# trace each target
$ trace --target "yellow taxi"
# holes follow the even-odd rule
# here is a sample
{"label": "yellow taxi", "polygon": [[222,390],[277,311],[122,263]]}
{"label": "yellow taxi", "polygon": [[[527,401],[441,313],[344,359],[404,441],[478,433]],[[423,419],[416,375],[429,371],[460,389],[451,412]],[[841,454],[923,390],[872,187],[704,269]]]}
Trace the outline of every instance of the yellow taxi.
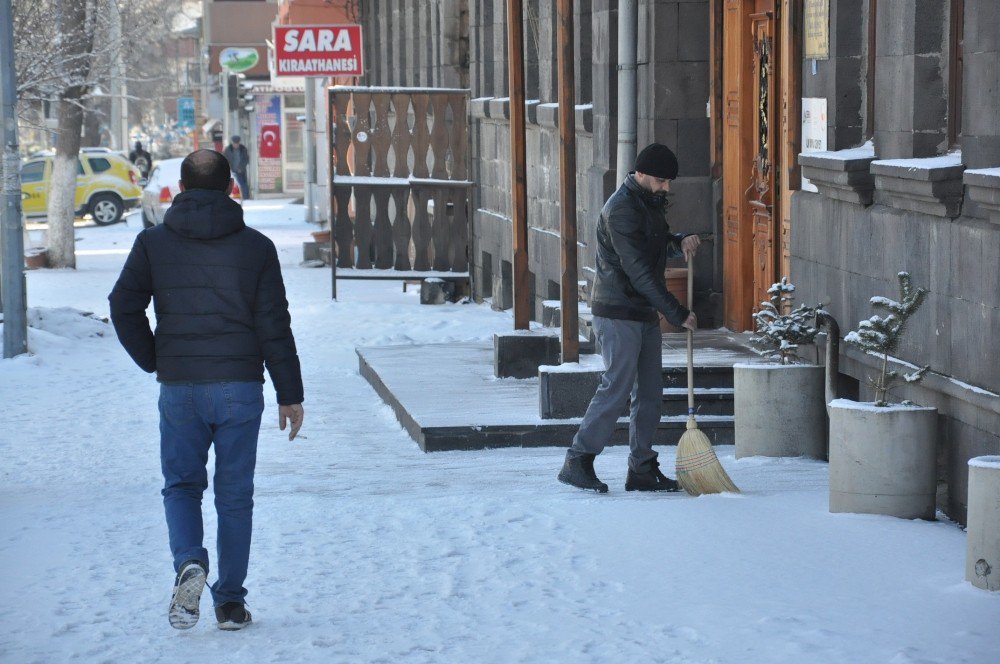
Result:
{"label": "yellow taxi", "polygon": [[[97,225],[108,225],[120,221],[125,210],[137,206],[141,198],[140,171],[123,155],[104,149],[83,149],[77,160],[77,183],[75,197],[76,216],[80,217],[89,214]],[[49,186],[52,173],[53,155],[40,155],[27,159],[21,167],[22,211],[27,218],[47,216]]]}

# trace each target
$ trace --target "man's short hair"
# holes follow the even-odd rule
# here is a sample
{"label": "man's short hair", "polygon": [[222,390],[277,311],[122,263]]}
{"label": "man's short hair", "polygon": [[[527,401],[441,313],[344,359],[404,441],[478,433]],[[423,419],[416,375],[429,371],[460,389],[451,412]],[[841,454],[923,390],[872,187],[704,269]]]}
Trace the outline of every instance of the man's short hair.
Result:
{"label": "man's short hair", "polygon": [[228,160],[221,154],[213,150],[205,149],[199,149],[189,154],[183,161],[181,165],[181,181],[186,189],[203,189],[224,191],[228,188],[231,177],[231,172]]}

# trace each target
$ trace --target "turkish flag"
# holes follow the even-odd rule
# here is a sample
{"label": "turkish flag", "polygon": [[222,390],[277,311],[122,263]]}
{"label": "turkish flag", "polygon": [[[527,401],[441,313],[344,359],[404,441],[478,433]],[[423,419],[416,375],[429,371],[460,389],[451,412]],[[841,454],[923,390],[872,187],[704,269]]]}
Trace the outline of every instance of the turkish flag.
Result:
{"label": "turkish flag", "polygon": [[281,159],[281,149],[280,126],[277,124],[266,124],[261,126],[260,133],[259,157],[266,158]]}

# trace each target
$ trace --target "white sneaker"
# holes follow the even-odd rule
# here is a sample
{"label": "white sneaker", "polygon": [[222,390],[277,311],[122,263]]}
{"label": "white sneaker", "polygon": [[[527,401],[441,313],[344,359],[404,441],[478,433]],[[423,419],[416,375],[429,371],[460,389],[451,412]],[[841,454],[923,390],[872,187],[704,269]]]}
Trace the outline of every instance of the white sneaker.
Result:
{"label": "white sneaker", "polygon": [[202,563],[196,560],[191,560],[183,564],[177,574],[168,613],[169,624],[176,629],[189,629],[197,624],[199,617],[199,605],[201,594],[206,584],[206,571]]}

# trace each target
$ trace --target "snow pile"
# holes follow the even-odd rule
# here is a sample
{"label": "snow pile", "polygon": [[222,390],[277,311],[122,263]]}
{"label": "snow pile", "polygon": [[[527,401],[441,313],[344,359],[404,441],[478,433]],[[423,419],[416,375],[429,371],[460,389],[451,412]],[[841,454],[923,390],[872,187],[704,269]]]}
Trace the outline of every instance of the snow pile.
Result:
{"label": "snow pile", "polygon": [[81,339],[89,337],[102,337],[109,334],[114,335],[113,329],[106,318],[102,318],[90,312],[85,312],[69,307],[48,308],[38,307],[32,307],[27,310],[27,318],[29,327],[67,338],[74,339]]}

